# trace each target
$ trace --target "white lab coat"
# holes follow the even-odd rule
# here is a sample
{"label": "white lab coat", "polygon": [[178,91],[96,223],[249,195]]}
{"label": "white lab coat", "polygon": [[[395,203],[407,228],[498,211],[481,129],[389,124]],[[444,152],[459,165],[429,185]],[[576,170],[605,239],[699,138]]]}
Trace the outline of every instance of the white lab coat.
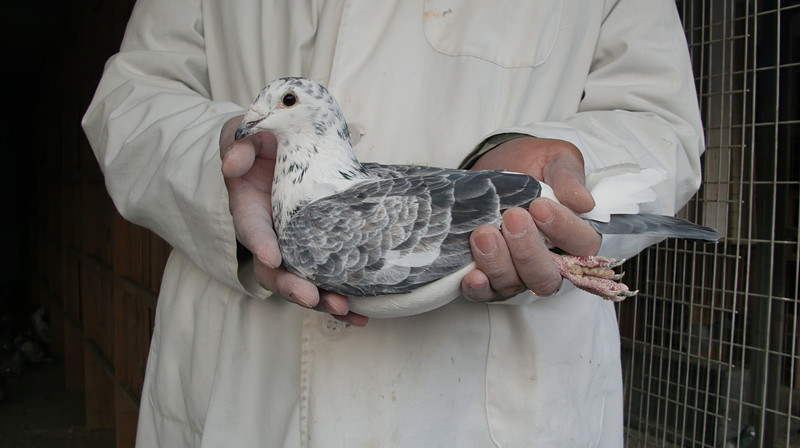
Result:
{"label": "white lab coat", "polygon": [[[356,148],[360,160],[454,167],[487,136],[510,131],[569,140],[583,152],[587,169],[628,162],[666,169],[670,179],[657,187],[659,198],[648,210],[672,215],[699,187],[702,134],[685,41],[672,0],[533,0],[497,2],[448,0],[363,1],[355,0],[141,0],[135,7],[120,53],[110,60],[83,124],[102,168],[111,197],[125,218],[154,230],[174,247],[164,275],[141,405],[137,447],[491,447],[622,446],[622,384],[618,333],[613,304],[574,289],[524,305],[476,304],[459,299],[438,310],[412,317],[371,321],[365,328],[348,328],[324,314],[306,310],[240,282],[234,232],[220,170],[218,140],[221,123],[247,106],[267,82],[281,76],[307,76],[327,85],[362,136]],[[605,237],[601,254],[630,256],[650,242],[637,238]]]}

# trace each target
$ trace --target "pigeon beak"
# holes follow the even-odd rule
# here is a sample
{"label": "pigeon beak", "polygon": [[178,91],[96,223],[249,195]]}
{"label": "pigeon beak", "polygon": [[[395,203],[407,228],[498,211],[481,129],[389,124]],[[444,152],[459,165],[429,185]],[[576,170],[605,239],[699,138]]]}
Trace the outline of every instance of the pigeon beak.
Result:
{"label": "pigeon beak", "polygon": [[256,120],[247,122],[243,120],[237,128],[235,132],[235,140],[239,140],[253,134],[258,131],[254,128],[264,119],[262,118]]}

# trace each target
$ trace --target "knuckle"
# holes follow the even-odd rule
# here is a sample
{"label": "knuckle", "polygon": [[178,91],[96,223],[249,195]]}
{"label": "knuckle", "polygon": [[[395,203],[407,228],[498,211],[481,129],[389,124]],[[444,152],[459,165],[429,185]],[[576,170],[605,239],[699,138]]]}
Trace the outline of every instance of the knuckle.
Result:
{"label": "knuckle", "polygon": [[559,288],[561,284],[562,280],[559,278],[558,280],[552,279],[554,280],[548,280],[541,283],[537,289],[531,289],[538,294],[543,295],[547,295],[555,293]]}
{"label": "knuckle", "polygon": [[528,285],[531,291],[535,294],[543,295],[547,295],[555,293],[561,286],[562,279],[560,275],[541,279]]}
{"label": "knuckle", "polygon": [[526,289],[524,285],[518,284],[520,285],[512,285],[504,288],[497,292],[502,298],[509,298],[521,293]]}
{"label": "knuckle", "polygon": [[508,257],[503,257],[497,254],[479,254],[473,258],[476,263],[476,267],[480,270],[485,273],[486,276],[492,279],[503,278],[511,268],[512,262]]}
{"label": "knuckle", "polygon": [[275,291],[274,273],[265,267],[257,263],[254,263],[254,276],[257,283],[261,286],[270,291],[276,292]]}
{"label": "knuckle", "polygon": [[528,266],[537,264],[541,262],[542,258],[539,253],[533,245],[529,243],[521,245],[511,252],[514,263],[517,266]]}

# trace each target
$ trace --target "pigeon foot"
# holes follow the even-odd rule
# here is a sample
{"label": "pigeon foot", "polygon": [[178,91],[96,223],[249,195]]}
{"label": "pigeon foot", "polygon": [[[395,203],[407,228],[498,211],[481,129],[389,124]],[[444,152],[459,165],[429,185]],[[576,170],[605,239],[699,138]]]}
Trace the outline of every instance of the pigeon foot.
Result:
{"label": "pigeon foot", "polygon": [[617,274],[613,269],[623,264],[625,260],[620,260],[599,256],[592,256],[582,257],[570,255],[560,255],[552,253],[553,258],[563,278],[567,279],[577,287],[591,293],[612,301],[617,302],[636,295],[638,291],[630,291],[627,285],[618,281],[623,277],[624,273]]}

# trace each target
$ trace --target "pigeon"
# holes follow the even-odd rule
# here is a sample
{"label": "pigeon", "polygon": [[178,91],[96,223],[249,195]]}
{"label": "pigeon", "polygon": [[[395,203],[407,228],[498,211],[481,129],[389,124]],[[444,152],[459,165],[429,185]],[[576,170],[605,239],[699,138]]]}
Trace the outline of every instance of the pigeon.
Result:
{"label": "pigeon", "polygon": [[[411,165],[387,165],[358,161],[352,146],[348,125],[338,103],[327,89],[311,79],[293,77],[276,79],[268,84],[250,105],[235,133],[236,141],[261,131],[274,134],[278,143],[272,190],[273,222],[285,269],[324,289],[348,296],[351,311],[371,317],[397,317],[422,313],[443,306],[459,296],[461,280],[474,267],[469,240],[470,232],[484,224],[501,225],[503,211],[511,207],[526,207],[540,195],[556,200],[551,187],[526,174],[496,170],[467,170]],[[597,207],[584,218],[601,234],[644,234],[716,242],[720,236],[713,230],[675,217],[641,214],[625,200],[622,214],[612,214]],[[625,261],[598,256],[581,257],[551,252],[563,278],[588,291],[615,302],[637,294],[618,280],[622,278],[613,270]],[[607,180],[630,177],[644,196],[633,200],[639,202],[656,199],[649,186],[666,176],[661,171],[621,165],[587,176],[587,184],[611,197],[620,194],[619,184]],[[593,193],[598,204],[605,201]]]}
{"label": "pigeon", "polygon": [[753,425],[747,425],[739,434],[731,437],[726,440],[724,444],[724,448],[745,448],[753,445],[756,440],[758,433]]}
{"label": "pigeon", "polygon": [[30,316],[30,325],[33,332],[39,340],[46,345],[50,345],[51,341],[51,331],[49,323],[47,321],[47,313],[46,308],[40,307]]}

